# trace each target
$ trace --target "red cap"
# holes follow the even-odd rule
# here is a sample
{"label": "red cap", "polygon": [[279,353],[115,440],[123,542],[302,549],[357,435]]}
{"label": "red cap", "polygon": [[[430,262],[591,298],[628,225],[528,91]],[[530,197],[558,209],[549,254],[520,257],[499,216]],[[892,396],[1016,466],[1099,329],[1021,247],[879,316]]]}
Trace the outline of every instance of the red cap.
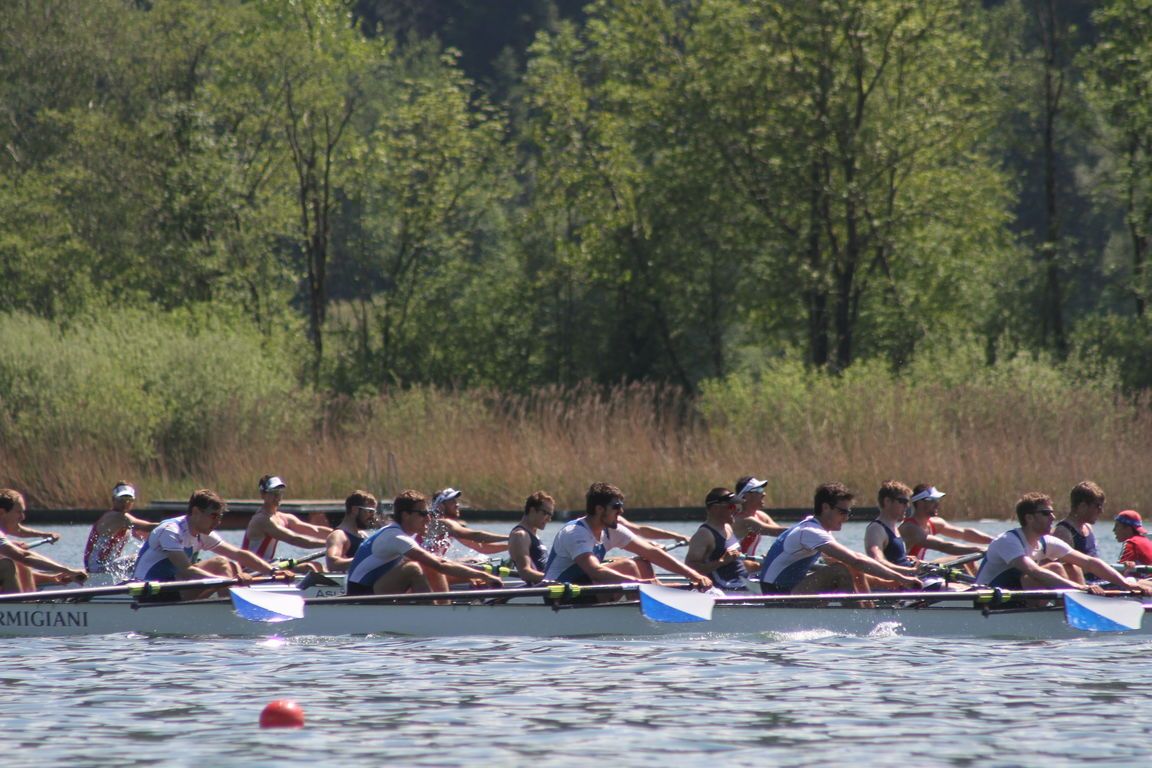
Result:
{"label": "red cap", "polygon": [[1133,527],[1137,534],[1144,535],[1146,531],[1142,524],[1142,520],[1140,514],[1134,510],[1124,510],[1115,517],[1115,522],[1121,523]]}

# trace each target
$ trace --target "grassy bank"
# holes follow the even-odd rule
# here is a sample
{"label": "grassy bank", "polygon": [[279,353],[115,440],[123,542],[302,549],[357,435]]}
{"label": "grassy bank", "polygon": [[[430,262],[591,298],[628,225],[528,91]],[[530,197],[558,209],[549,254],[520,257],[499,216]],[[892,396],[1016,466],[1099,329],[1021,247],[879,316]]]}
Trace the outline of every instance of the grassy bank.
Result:
{"label": "grassy bank", "polygon": [[296,498],[342,497],[358,486],[388,497],[401,488],[463,487],[470,504],[488,508],[514,508],[534,489],[545,488],[566,508],[579,508],[589,482],[604,479],[622,486],[634,506],[695,505],[712,485],[730,485],[745,472],[768,479],[768,506],[807,506],[819,481],[842,479],[869,504],[877,484],[890,477],[935,484],[949,493],[944,509],[958,517],[1008,517],[1017,495],[1037,488],[1053,494],[1062,509],[1073,484],[1089,477],[1105,487],[1113,510],[1130,507],[1152,512],[1151,413],[1147,399],[1121,397],[1103,374],[1084,380],[1043,362],[1019,358],[988,369],[974,353],[952,351],[947,361],[919,361],[897,378],[881,366],[858,365],[834,379],[786,363],[708,383],[697,400],[652,385],[542,390],[526,395],[417,389],[351,399],[330,399],[298,388],[284,352],[230,326],[198,326],[128,314],[120,324],[56,330],[26,318],[0,317],[0,484],[23,490],[37,507],[100,506],[115,479],[136,481],[145,499],[184,498],[195,487],[210,486],[231,497],[255,497],[256,478],[268,471],[285,476]]}

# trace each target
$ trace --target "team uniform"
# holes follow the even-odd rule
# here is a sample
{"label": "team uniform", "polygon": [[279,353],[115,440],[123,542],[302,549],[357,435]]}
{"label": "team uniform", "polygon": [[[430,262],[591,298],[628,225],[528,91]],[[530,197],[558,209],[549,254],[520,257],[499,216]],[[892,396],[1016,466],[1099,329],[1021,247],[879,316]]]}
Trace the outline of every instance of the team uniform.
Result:
{"label": "team uniform", "polygon": [[1152,541],[1142,535],[1139,534],[1126,540],[1123,544],[1119,560],[1122,562],[1134,562],[1138,565],[1152,565]]}
{"label": "team uniform", "polygon": [[809,516],[777,537],[765,556],[760,575],[762,594],[789,594],[807,575],[820,558],[819,548],[835,541],[831,533],[822,526],[814,516]]}
{"label": "team uniform", "polygon": [[615,529],[606,528],[598,541],[582,518],[562,528],[553,541],[545,569],[545,580],[578,584],[591,584],[591,579],[576,562],[578,557],[591,553],[603,562],[608,551],[617,548],[626,548],[637,539],[631,532],[621,526]]}
{"label": "team uniform", "polygon": [[[929,549],[925,546],[918,546],[907,552],[908,557],[924,560]],[[929,519],[924,526],[920,526],[924,531],[927,536],[932,536],[936,534],[936,528],[931,519]]]}
{"label": "team uniform", "polygon": [[908,554],[905,541],[896,531],[879,519],[874,519],[870,524],[880,525],[885,531],[887,539],[882,551],[884,559],[890,563],[901,566],[912,566],[912,560]]}
{"label": "team uniform", "polygon": [[533,568],[541,572],[545,571],[547,564],[548,552],[547,548],[541,541],[532,529],[518,523],[512,530],[523,530],[529,537],[529,549],[528,553],[530,562]]}
{"label": "team uniform", "polygon": [[252,552],[262,559],[270,561],[274,558],[278,542],[274,537],[267,536],[263,537],[253,547],[254,541],[250,537],[246,529],[242,542],[241,548]]}
{"label": "team uniform", "polygon": [[1093,557],[1097,557],[1097,544],[1094,532],[1090,529],[1088,535],[1082,534],[1078,527],[1071,524],[1066,520],[1061,520],[1057,525],[1057,527],[1066,529],[1072,538],[1072,547],[1077,551]]}
{"label": "team uniform", "polygon": [[163,521],[153,529],[138,555],[133,572],[133,579],[151,581],[175,581],[177,576],[175,565],[167,557],[168,552],[183,551],[194,563],[200,551],[212,551],[225,542],[214,532],[203,534],[195,534],[190,531],[187,515]]}
{"label": "team uniform", "polygon": [[[711,574],[711,578],[715,586],[726,591],[748,591],[747,579],[748,575],[743,559],[738,558],[713,570]],[[731,548],[739,545],[734,533],[726,538],[722,532],[704,522],[699,528],[707,530],[713,536],[713,548],[705,559],[718,560]]]}
{"label": "team uniform", "polygon": [[409,551],[420,548],[420,544],[411,536],[403,531],[401,526],[394,522],[382,528],[370,537],[359,546],[348,571],[346,591],[349,595],[372,594],[375,582],[402,562]]}
{"label": "team uniform", "polygon": [[1010,564],[1020,556],[1027,556],[1038,563],[1043,560],[1059,560],[1074,550],[1067,543],[1052,535],[1042,536],[1035,547],[1029,548],[1022,529],[1018,528],[1007,531],[994,539],[988,546],[976,577],[976,583],[985,586],[1009,589],[1022,589],[1021,572]]}

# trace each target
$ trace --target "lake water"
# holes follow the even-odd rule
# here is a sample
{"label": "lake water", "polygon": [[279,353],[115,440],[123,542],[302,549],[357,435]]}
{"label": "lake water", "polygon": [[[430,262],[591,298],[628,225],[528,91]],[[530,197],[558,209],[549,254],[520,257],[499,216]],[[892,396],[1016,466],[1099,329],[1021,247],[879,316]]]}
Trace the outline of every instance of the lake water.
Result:
{"label": "lake water", "polygon": [[[275,639],[153,638],[132,635],[67,639],[0,638],[0,766],[273,766],[296,765],[705,766],[919,765],[968,766],[1138,765],[1150,750],[1146,694],[1152,687],[1149,641],[1123,638],[1030,642],[928,640],[887,635],[859,637],[814,634],[742,637],[695,636],[638,640],[614,638],[560,640],[476,638],[434,639],[384,637]],[[302,730],[259,729],[258,716],[269,700],[295,698],[305,710],[308,724]],[[66,526],[62,542],[41,551],[57,559],[77,563],[86,530]],[[1104,523],[1096,528],[1105,558],[1115,558],[1118,548]],[[859,548],[864,524],[851,523],[838,539]],[[993,534],[1009,527],[998,521],[973,524]],[[688,533],[696,526],[680,523],[663,526]]]}

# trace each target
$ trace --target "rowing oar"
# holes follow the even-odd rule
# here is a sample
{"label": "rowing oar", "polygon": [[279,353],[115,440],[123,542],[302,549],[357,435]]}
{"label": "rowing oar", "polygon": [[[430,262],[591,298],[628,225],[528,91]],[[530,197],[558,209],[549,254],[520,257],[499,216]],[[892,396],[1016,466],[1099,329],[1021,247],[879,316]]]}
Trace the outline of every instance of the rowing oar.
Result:
{"label": "rowing oar", "polygon": [[[196,580],[165,582],[138,581],[100,587],[50,590],[7,594],[0,595],[0,603],[17,602],[33,602],[81,599],[102,596],[124,594],[136,597],[154,595],[177,590],[231,586],[241,583],[240,580],[222,577]],[[253,578],[249,583],[261,583],[281,580],[271,577]]]}
{"label": "rowing oar", "polygon": [[45,544],[54,544],[56,540],[51,537],[46,537],[25,545],[27,549],[33,549],[41,546]]}
{"label": "rowing oar", "polygon": [[290,570],[301,564],[312,562],[318,560],[326,555],[326,550],[321,550],[301,557],[277,560],[271,563],[274,569],[279,570]]}
{"label": "rowing oar", "polygon": [[834,601],[841,603],[914,600],[946,601],[958,600],[993,606],[1013,601],[1029,599],[1061,599],[1064,605],[1066,621],[1072,628],[1096,632],[1124,631],[1140,629],[1145,609],[1142,602],[1123,598],[1131,592],[1113,592],[1111,596],[1094,595],[1071,589],[1049,590],[1023,590],[981,589],[964,592],[934,591],[800,595],[760,595],[715,597],[705,594],[693,594],[656,585],[640,585],[641,610],[645,616],[657,621],[676,622],[709,621],[714,604],[728,605],[739,604],[748,605],[782,603],[797,605]]}
{"label": "rowing oar", "polygon": [[635,583],[592,585],[579,585],[563,583],[541,587],[508,589],[458,590],[447,592],[411,593],[333,597],[304,599],[300,594],[280,593],[234,587],[230,589],[232,601],[237,615],[247,620],[261,622],[280,622],[303,617],[306,606],[353,604],[381,604],[472,601],[486,599],[498,599],[502,601],[516,597],[547,597],[560,601],[575,599],[582,595],[607,593],[618,594],[636,590],[639,585]]}
{"label": "rowing oar", "polygon": [[953,568],[977,561],[984,557],[985,553],[983,551],[967,554],[935,563],[924,563],[927,565],[932,565],[943,568]]}

